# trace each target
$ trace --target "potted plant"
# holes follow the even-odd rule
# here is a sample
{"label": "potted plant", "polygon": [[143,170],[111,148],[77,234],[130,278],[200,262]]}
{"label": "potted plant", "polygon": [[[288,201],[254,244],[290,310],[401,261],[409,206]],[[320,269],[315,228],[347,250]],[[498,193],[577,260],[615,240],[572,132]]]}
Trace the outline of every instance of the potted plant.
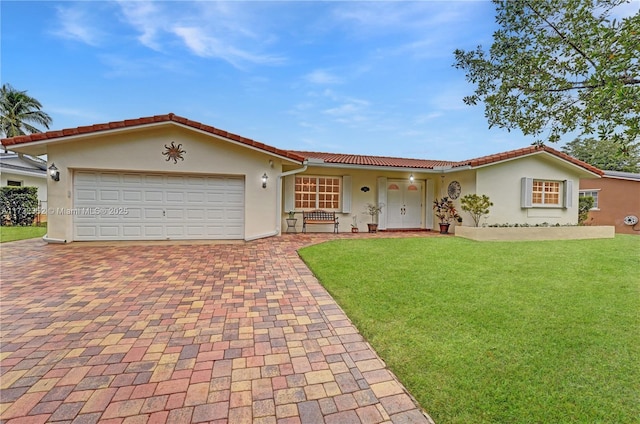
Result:
{"label": "potted plant", "polygon": [[376,221],[377,221],[377,217],[383,208],[384,204],[378,204],[368,203],[366,209],[365,213],[371,216],[371,223],[367,224],[370,233],[374,233],[378,231],[377,230],[378,225]]}
{"label": "potted plant", "polygon": [[358,233],[359,231],[359,229],[357,223],[357,217],[355,214],[352,218],[353,223],[351,225],[351,232],[354,233]]}
{"label": "potted plant", "polygon": [[442,234],[448,233],[450,223],[454,220],[461,224],[463,218],[458,214],[454,204],[452,200],[445,196],[440,199],[434,201],[434,205],[433,207],[435,214],[435,216],[439,218],[440,232]]}

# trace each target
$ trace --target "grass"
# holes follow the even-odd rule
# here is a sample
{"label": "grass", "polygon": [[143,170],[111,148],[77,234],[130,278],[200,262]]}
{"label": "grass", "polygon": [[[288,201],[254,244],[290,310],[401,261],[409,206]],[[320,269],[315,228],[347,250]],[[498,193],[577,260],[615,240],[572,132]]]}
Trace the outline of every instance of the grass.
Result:
{"label": "grass", "polygon": [[41,237],[45,235],[47,231],[47,227],[46,224],[42,224],[39,226],[9,226],[11,227],[4,226],[0,226],[0,243],[35,238]]}
{"label": "grass", "polygon": [[640,236],[618,236],[614,239],[574,241],[483,243],[457,238],[434,238],[339,240],[301,249],[300,255],[392,370],[437,423],[639,423],[640,409]]}

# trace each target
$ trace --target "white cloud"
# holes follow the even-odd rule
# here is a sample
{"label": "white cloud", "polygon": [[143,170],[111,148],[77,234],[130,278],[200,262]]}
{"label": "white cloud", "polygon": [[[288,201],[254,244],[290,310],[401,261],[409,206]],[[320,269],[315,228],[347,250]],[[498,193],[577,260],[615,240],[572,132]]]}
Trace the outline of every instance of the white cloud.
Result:
{"label": "white cloud", "polygon": [[342,78],[328,71],[320,69],[317,69],[306,75],[305,74],[305,79],[309,82],[314,84],[325,85],[339,84],[343,82]]}
{"label": "white cloud", "polygon": [[87,9],[83,7],[63,7],[61,6],[56,8],[56,12],[58,20],[57,23],[58,28],[54,30],[54,34],[60,37],[81,42],[93,46],[99,45],[104,35],[94,22],[92,22],[91,15]]}
{"label": "white cloud", "polygon": [[201,28],[195,27],[183,27],[177,26],[172,29],[173,33],[181,39],[192,53],[200,57],[209,58],[218,58],[228,62],[237,68],[242,69],[246,63],[269,65],[281,64],[286,60],[282,57],[272,55],[262,54],[258,54],[236,47],[217,37],[209,34]]}
{"label": "white cloud", "polygon": [[157,3],[141,1],[127,1],[119,0],[118,3],[126,23],[132,26],[137,31],[141,33],[138,38],[141,44],[154,50],[160,50],[161,46],[157,38],[166,25],[165,15],[156,7]]}

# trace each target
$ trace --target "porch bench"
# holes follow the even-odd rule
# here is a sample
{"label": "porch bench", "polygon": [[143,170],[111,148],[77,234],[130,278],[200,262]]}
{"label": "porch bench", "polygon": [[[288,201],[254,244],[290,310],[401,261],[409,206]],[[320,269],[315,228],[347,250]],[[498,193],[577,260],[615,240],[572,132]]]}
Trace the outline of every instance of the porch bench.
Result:
{"label": "porch bench", "polygon": [[338,218],[335,212],[331,212],[322,210],[315,210],[311,211],[303,211],[303,223],[302,232],[305,233],[307,224],[334,224],[334,233],[338,234]]}

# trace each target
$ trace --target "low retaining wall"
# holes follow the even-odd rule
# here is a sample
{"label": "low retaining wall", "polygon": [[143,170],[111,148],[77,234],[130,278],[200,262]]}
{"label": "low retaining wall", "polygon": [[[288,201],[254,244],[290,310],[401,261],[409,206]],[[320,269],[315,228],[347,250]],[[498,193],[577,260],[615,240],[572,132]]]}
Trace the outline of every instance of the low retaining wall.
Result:
{"label": "low retaining wall", "polygon": [[538,240],[557,240],[580,239],[614,238],[615,234],[615,226],[577,226],[555,227],[478,227],[456,226],[454,235],[478,241],[515,241]]}

